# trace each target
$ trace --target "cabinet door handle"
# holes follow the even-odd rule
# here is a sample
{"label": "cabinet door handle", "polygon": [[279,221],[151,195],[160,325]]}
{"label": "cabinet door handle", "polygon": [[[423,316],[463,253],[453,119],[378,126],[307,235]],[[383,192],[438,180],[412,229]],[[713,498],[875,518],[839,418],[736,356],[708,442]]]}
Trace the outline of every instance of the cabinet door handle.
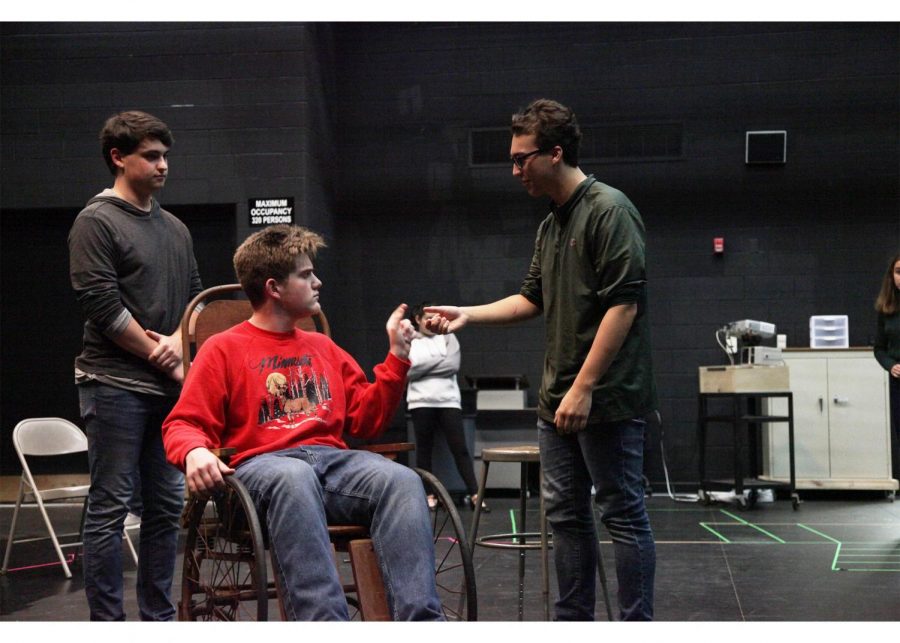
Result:
{"label": "cabinet door handle", "polygon": [[818,401],[820,412],[821,414],[824,410],[824,401],[822,397],[820,397],[819,396]]}
{"label": "cabinet door handle", "polygon": [[839,397],[835,397],[833,402],[837,405],[845,405],[849,404],[849,399],[847,398]]}

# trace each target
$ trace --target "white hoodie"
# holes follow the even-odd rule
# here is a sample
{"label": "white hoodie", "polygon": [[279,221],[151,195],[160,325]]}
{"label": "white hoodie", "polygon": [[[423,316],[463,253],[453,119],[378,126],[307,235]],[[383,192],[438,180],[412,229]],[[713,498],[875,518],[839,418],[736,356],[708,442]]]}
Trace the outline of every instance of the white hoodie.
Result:
{"label": "white hoodie", "polygon": [[409,409],[425,407],[450,408],[461,408],[461,398],[456,376],[460,365],[460,345],[454,334],[428,336],[418,335],[411,343],[409,358],[412,365],[408,373],[409,380],[407,402]]}

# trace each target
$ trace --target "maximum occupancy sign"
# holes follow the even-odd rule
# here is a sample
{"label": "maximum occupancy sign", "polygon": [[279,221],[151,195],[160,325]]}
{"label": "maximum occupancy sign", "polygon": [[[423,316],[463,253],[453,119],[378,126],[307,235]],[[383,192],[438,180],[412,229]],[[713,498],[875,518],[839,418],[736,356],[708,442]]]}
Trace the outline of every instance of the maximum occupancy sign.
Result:
{"label": "maximum occupancy sign", "polygon": [[294,201],[294,197],[270,197],[268,198],[259,198],[249,199],[249,224],[252,226],[266,226],[276,224],[293,224]]}

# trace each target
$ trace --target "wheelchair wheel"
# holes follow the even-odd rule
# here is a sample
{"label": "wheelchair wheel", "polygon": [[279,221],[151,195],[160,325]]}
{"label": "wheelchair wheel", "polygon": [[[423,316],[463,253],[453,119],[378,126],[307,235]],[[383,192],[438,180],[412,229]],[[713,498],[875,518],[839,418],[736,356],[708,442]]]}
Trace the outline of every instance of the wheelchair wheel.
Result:
{"label": "wheelchair wheel", "polygon": [[182,516],[187,530],[184,558],[181,599],[179,603],[179,619],[185,621],[231,621],[252,620],[265,621],[268,617],[268,591],[265,547],[261,528],[253,502],[242,483],[232,476],[227,476],[225,488],[208,499],[191,496]]}
{"label": "wheelchair wheel", "polygon": [[448,621],[477,621],[477,598],[473,563],[465,529],[452,499],[442,483],[432,474],[416,467],[415,471],[421,477],[426,494],[436,496],[437,505],[432,513],[432,520],[436,565],[435,569],[438,594],[446,617]]}

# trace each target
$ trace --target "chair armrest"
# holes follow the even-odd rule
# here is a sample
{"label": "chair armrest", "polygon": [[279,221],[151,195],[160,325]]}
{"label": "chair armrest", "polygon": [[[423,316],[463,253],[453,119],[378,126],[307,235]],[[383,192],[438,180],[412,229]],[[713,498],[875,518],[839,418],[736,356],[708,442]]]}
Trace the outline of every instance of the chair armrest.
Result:
{"label": "chair armrest", "polygon": [[402,452],[407,452],[415,449],[415,444],[406,442],[400,442],[396,443],[372,444],[358,446],[359,450],[364,450],[379,454],[392,460],[396,459],[397,455]]}
{"label": "chair armrest", "polygon": [[230,447],[224,448],[218,448],[210,449],[210,452],[221,460],[226,464],[228,464],[231,456],[233,456],[236,452],[236,448]]}

